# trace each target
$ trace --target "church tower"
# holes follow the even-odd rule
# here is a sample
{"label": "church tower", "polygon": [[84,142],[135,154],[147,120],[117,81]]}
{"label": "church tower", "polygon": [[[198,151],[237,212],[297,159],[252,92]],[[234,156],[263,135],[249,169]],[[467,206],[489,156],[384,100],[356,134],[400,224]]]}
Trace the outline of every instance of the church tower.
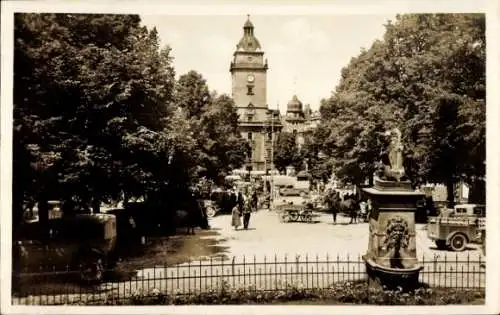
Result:
{"label": "church tower", "polygon": [[270,131],[270,117],[267,102],[267,72],[268,68],[267,59],[264,59],[264,53],[260,44],[254,34],[254,27],[248,15],[248,18],[243,27],[243,35],[236,47],[230,67],[230,71],[232,79],[232,94],[239,117],[239,128],[242,136],[250,141],[252,149],[252,153],[247,162],[246,168],[250,170],[259,170],[263,171],[269,168],[270,158],[268,153],[271,139]]}

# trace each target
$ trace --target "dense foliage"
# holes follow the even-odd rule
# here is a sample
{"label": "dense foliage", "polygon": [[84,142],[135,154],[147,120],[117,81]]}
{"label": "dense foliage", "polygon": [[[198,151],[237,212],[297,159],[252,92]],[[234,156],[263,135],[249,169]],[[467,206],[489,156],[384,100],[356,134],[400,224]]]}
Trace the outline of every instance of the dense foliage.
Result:
{"label": "dense foliage", "polygon": [[161,199],[192,186],[202,173],[213,178],[219,177],[232,167],[239,167],[245,158],[245,147],[236,131],[236,113],[231,99],[224,95],[210,94],[200,75],[189,73],[202,83],[195,85],[183,76],[176,82],[170,47],[160,48],[156,29],[149,30],[140,25],[140,17],[133,15],[46,14],[15,14],[14,86],[13,199],[14,228],[20,222],[25,206],[38,203],[40,221],[47,221],[47,201],[52,199],[64,201],[64,212],[91,208],[98,213],[101,202],[125,201],[132,197],[142,197],[146,199]]}
{"label": "dense foliage", "polygon": [[199,174],[214,181],[221,181],[224,175],[228,175],[229,171],[242,165],[250,151],[250,147],[247,141],[243,139],[237,130],[238,116],[232,99],[226,95],[217,95],[215,91],[211,93],[203,76],[195,71],[191,71],[179,77],[176,88],[176,102],[185,112],[198,147]]}
{"label": "dense foliage", "polygon": [[274,156],[274,165],[279,171],[283,173],[288,166],[293,166],[297,170],[302,170],[304,161],[303,153],[300,149],[297,143],[296,135],[292,133],[288,132],[281,132],[278,136],[275,149]]}
{"label": "dense foliage", "polygon": [[359,183],[372,176],[376,163],[388,144],[383,132],[396,126],[403,132],[404,152],[406,172],[414,184],[429,182],[446,184],[451,193],[455,182],[462,180],[472,183],[485,177],[485,14],[411,14],[397,16],[395,22],[388,22],[383,40],[375,41],[369,50],[364,50],[343,69],[340,83],[330,98],[323,100],[321,106],[322,122],[317,133],[315,142],[322,144],[321,150],[328,156],[328,162],[334,165],[336,175],[347,182]]}

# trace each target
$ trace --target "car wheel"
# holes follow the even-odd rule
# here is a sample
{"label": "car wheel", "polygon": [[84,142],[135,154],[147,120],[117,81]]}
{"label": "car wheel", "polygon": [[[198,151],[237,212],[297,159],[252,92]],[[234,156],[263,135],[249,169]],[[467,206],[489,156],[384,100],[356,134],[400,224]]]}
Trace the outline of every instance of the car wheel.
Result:
{"label": "car wheel", "polygon": [[212,207],[208,207],[206,211],[207,215],[207,217],[211,218],[215,216],[216,214],[216,212],[214,208]]}
{"label": "car wheel", "polygon": [[446,241],[444,240],[436,240],[435,243],[437,247],[437,248],[441,250],[446,248],[447,247],[446,245]]}
{"label": "car wheel", "polygon": [[299,217],[299,214],[296,212],[294,211],[289,213],[289,217],[290,221],[297,221]]}
{"label": "car wheel", "polygon": [[453,251],[462,251],[466,248],[467,242],[467,241],[466,237],[462,234],[455,234],[450,240],[450,246]]}
{"label": "car wheel", "polygon": [[103,261],[102,257],[95,255],[90,255],[92,256],[81,258],[79,265],[79,275],[80,279],[83,283],[90,284],[98,283],[102,282],[104,275],[104,270]]}

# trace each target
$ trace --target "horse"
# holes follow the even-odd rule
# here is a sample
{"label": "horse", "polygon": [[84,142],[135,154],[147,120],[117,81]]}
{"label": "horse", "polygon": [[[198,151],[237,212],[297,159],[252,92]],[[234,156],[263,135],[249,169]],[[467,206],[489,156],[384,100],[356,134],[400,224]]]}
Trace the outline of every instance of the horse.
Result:
{"label": "horse", "polygon": [[356,201],[354,199],[348,198],[348,199],[341,201],[343,200],[338,200],[336,204],[336,208],[338,212],[348,213],[351,219],[350,223],[356,222],[358,206]]}

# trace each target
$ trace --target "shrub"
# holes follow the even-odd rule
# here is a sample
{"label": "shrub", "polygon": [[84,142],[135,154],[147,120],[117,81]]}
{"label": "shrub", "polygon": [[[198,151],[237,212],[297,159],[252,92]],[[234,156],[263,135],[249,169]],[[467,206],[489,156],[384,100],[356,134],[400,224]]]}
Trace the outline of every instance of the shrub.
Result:
{"label": "shrub", "polygon": [[166,295],[155,289],[146,293],[136,293],[124,299],[108,298],[102,304],[113,305],[198,305],[213,304],[217,305],[238,304],[278,304],[296,301],[320,301],[324,304],[359,304],[382,305],[436,305],[459,304],[468,304],[479,301],[484,301],[485,290],[475,290],[444,288],[434,289],[421,287],[410,293],[403,292],[401,288],[394,290],[370,288],[366,282],[346,282],[335,284],[327,289],[310,289],[302,287],[299,283],[288,283],[283,290],[269,291],[261,291],[254,287],[238,288],[231,288],[227,282],[223,282],[217,289],[186,295],[180,294]]}

